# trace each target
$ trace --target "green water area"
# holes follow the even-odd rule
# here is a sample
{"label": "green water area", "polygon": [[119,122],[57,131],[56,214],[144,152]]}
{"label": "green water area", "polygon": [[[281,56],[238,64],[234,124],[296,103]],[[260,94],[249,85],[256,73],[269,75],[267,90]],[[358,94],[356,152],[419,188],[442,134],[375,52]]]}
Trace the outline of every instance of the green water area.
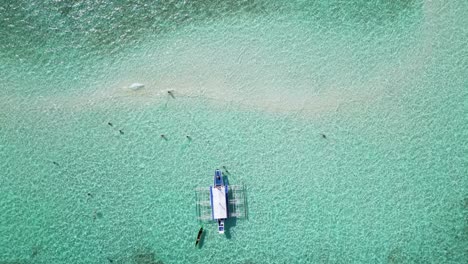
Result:
{"label": "green water area", "polygon": [[[468,1],[419,0],[237,1],[177,1],[5,0],[0,2],[0,264],[27,263],[328,263],[468,263]],[[216,222],[197,221],[196,188],[212,186],[215,169],[221,169],[232,184],[245,186],[248,217],[227,219],[225,234],[218,234]],[[193,247],[201,224],[205,228],[200,245]]]}

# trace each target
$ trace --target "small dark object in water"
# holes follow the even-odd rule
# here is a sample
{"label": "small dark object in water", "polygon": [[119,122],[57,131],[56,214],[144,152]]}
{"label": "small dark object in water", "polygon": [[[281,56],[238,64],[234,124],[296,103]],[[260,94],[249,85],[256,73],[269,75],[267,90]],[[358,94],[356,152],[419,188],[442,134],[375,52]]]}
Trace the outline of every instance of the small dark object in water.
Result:
{"label": "small dark object in water", "polygon": [[321,138],[327,139],[326,135],[322,133],[320,135],[323,137]]}
{"label": "small dark object in water", "polygon": [[201,227],[198,233],[197,238],[195,245],[196,247],[199,243],[203,232],[203,227]]}
{"label": "small dark object in water", "polygon": [[222,166],[222,167],[225,171],[225,172],[229,174],[229,172],[226,167],[227,166]]}
{"label": "small dark object in water", "polygon": [[102,213],[97,211],[97,209],[94,209],[93,212],[93,220],[95,220],[99,218],[99,219],[103,217],[103,214]]}
{"label": "small dark object in water", "polygon": [[167,137],[163,134],[161,134],[161,138],[165,139],[166,141],[167,139]]}
{"label": "small dark object in water", "polygon": [[52,163],[57,166],[59,166],[59,163],[58,163],[54,161]]}
{"label": "small dark object in water", "polygon": [[92,197],[94,196],[90,193],[88,193],[86,194],[90,197]]}
{"label": "small dark object in water", "polygon": [[39,251],[39,247],[35,246],[32,248],[31,258],[32,257],[36,257],[38,255]]}
{"label": "small dark object in water", "polygon": [[173,93],[173,90],[169,90],[168,93],[172,98],[176,98],[175,97]]}
{"label": "small dark object in water", "polygon": [[113,259],[112,259],[108,257],[107,256],[107,260],[111,263],[113,263]]}
{"label": "small dark object in water", "polygon": [[110,122],[108,122],[108,125],[112,127],[114,125]]}
{"label": "small dark object in water", "polygon": [[187,135],[186,138],[190,140],[192,140],[192,138],[191,137]]}
{"label": "small dark object in water", "polygon": [[120,134],[124,134],[123,130],[119,130]]}

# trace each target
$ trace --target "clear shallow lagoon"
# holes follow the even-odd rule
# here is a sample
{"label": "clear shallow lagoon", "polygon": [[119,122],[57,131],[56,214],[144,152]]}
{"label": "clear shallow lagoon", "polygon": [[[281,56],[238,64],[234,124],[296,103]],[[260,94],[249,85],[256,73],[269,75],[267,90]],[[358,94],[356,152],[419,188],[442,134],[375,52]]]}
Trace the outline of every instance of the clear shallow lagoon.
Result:
{"label": "clear shallow lagoon", "polygon": [[[369,5],[366,1],[318,1],[311,3],[296,1],[240,1],[233,4],[214,1],[199,3],[136,1],[118,4],[86,1],[7,1],[0,3],[0,177],[0,263],[111,263],[175,263],[205,263],[226,261],[230,263],[464,263],[468,257],[468,142],[468,81],[467,44],[468,4],[463,1],[379,1]],[[226,236],[217,235],[215,225],[207,224],[202,248],[193,247],[199,224],[196,219],[194,188],[211,184],[214,169],[227,166],[232,184],[244,183],[248,187],[249,219],[231,222]],[[145,88],[136,92],[125,88],[135,82],[145,83]],[[167,90],[174,90],[175,99],[167,95]]]}

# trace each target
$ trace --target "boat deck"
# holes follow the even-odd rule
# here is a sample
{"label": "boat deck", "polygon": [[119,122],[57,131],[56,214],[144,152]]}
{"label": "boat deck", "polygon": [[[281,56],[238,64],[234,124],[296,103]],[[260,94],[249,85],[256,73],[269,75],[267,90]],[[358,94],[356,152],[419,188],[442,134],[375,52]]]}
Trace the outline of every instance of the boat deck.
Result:
{"label": "boat deck", "polygon": [[226,186],[219,186],[217,187],[210,187],[211,192],[211,196],[212,216],[213,219],[224,219],[228,218],[227,196],[227,190]]}

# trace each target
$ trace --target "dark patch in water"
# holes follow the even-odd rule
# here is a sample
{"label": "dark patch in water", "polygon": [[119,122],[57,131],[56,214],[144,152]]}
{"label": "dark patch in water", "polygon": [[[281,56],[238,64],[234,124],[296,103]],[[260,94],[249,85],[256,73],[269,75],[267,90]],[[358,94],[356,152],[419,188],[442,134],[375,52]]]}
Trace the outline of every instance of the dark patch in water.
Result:
{"label": "dark patch in water", "polygon": [[230,173],[226,167],[227,166],[222,166],[223,169],[225,174],[230,175]]}
{"label": "dark patch in water", "polygon": [[71,1],[63,1],[63,5],[59,7],[58,8],[59,13],[63,16],[66,16],[72,11],[73,7],[73,2]]}
{"label": "dark patch in water", "polygon": [[405,259],[402,256],[402,250],[399,248],[395,248],[391,250],[387,257],[388,264],[389,263],[391,264],[396,263],[403,263],[401,262]]}
{"label": "dark patch in water", "polygon": [[397,248],[393,248],[389,253],[387,257],[387,263],[393,264],[400,263],[413,263],[416,261],[410,255],[401,248],[399,247],[395,247]]}
{"label": "dark patch in water", "polygon": [[99,219],[103,218],[103,213],[98,211],[99,210],[95,209],[93,211],[93,220]]}
{"label": "dark patch in water", "polygon": [[163,264],[163,262],[159,260],[156,260],[155,255],[155,254],[152,250],[148,249],[141,249],[137,251],[133,256],[134,263],[139,264]]}
{"label": "dark patch in water", "polygon": [[[52,55],[61,50],[82,51],[90,56],[94,56],[98,50],[107,50],[109,55],[125,48],[126,44],[138,44],[140,37],[150,34],[158,34],[172,31],[195,22],[210,19],[218,19],[243,13],[260,13],[264,8],[263,4],[253,0],[225,1],[214,0],[196,1],[180,1],[176,0],[162,1],[145,0],[123,1],[109,1],[64,0],[60,1],[0,1],[0,12],[3,16],[0,20],[0,50],[17,49],[21,57],[43,56],[50,60],[57,56],[47,56],[36,47],[43,47],[55,39],[68,40],[53,44],[53,49],[43,49]],[[16,54],[9,54],[13,59]],[[63,55],[68,52],[59,52]],[[58,58],[61,62],[64,58]]]}
{"label": "dark patch in water", "polygon": [[31,258],[33,258],[37,256],[40,252],[41,249],[43,249],[39,246],[34,246],[33,248],[32,246]]}
{"label": "dark patch in water", "polygon": [[231,239],[232,237],[231,232],[232,228],[236,226],[237,222],[237,217],[230,217],[232,218],[228,218],[225,222],[225,235],[227,239]]}

